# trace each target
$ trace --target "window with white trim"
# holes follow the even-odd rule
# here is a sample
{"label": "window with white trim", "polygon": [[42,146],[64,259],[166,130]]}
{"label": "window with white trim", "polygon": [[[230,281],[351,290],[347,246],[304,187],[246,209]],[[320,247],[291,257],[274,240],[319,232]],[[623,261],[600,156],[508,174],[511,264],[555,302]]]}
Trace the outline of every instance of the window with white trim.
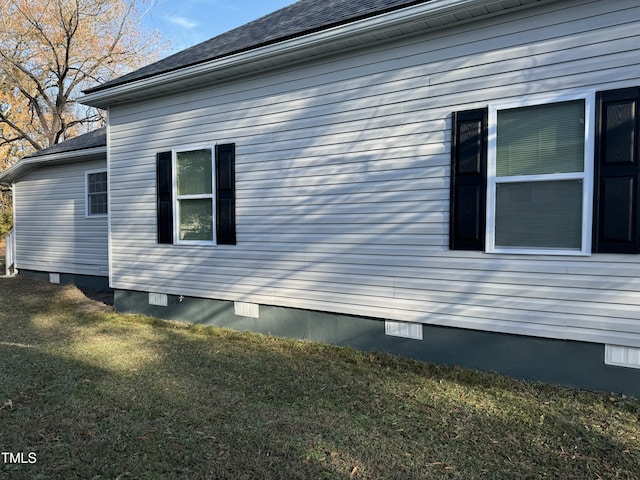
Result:
{"label": "window with white trim", "polygon": [[214,215],[215,210],[214,171],[214,156],[212,147],[185,150],[173,150],[173,160],[175,203],[174,213],[175,237],[178,243],[211,244],[215,242]]}
{"label": "window with white trim", "polygon": [[557,102],[519,106],[495,107],[489,109],[489,136],[487,210],[487,251],[509,253],[541,253],[588,254],[591,249],[592,173],[592,153],[590,125],[591,100],[584,97]]}
{"label": "window with white trim", "polygon": [[86,200],[86,217],[102,217],[107,215],[108,211],[107,184],[107,172],[103,170],[96,171],[87,171],[85,180]]}
{"label": "window with white trim", "polygon": [[471,250],[504,253],[583,255],[594,253],[640,254],[640,134],[640,86],[604,91],[578,93],[550,99],[537,98],[510,105],[498,105],[452,112],[450,231],[449,240],[451,250]]}
{"label": "window with white trim", "polygon": [[157,240],[159,244],[169,244],[236,245],[235,158],[235,143],[225,143],[212,146],[185,148],[157,152],[156,157]]}

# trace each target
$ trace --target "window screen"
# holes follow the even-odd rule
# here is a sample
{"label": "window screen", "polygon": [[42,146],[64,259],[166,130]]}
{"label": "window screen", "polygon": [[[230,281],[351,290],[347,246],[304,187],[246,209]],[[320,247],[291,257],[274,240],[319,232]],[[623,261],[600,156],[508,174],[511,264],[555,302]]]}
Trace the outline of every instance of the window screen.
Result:
{"label": "window screen", "polygon": [[580,250],[582,246],[583,190],[585,147],[585,100],[574,101],[501,110],[497,111],[496,130],[495,182],[495,248],[543,248]]}

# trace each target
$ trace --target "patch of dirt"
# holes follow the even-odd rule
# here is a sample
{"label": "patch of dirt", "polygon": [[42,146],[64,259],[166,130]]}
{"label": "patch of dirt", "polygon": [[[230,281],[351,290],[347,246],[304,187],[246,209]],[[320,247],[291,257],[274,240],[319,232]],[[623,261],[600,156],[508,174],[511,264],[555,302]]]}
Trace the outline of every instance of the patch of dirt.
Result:
{"label": "patch of dirt", "polygon": [[114,294],[113,290],[101,291],[95,291],[87,290],[82,292],[89,298],[93,300],[110,306],[114,306]]}
{"label": "patch of dirt", "polygon": [[81,289],[82,293],[93,302],[84,302],[80,309],[81,310],[87,312],[113,311],[114,299],[114,294],[113,290],[99,290]]}

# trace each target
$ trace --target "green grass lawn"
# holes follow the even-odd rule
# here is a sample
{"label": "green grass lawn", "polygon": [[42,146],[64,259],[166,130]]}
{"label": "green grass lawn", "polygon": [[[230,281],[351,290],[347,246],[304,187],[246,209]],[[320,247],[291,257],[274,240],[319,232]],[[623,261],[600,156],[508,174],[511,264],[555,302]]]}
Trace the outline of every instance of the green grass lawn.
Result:
{"label": "green grass lawn", "polygon": [[603,479],[640,477],[640,402],[633,399],[516,381],[502,377],[455,368],[443,368],[380,354],[373,354],[311,343],[161,321],[139,316],[115,314],[108,307],[87,299],[75,287],[59,286],[22,278],[0,279],[0,452],[23,453],[25,464],[8,463],[0,456],[0,479],[287,479]]}

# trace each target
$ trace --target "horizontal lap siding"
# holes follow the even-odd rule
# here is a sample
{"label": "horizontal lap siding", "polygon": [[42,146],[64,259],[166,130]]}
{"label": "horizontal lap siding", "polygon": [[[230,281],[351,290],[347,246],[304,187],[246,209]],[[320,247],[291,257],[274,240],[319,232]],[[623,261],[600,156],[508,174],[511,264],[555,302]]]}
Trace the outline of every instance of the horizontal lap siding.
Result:
{"label": "horizontal lap siding", "polygon": [[[640,346],[640,260],[637,256],[595,255],[588,257],[513,256],[448,250],[450,131],[450,112],[536,93],[559,93],[572,89],[596,90],[640,84],[636,51],[640,38],[640,8],[631,1],[601,2],[552,2],[552,3],[343,55],[271,74],[111,109],[110,115],[113,287],[252,302],[503,332]],[[236,142],[237,246],[209,247],[155,245],[155,153],[183,145]]]}
{"label": "horizontal lap siding", "polygon": [[84,163],[77,163],[39,168],[18,181],[16,191],[16,216],[17,260],[19,269],[86,275],[108,276],[108,226],[106,217],[86,218],[85,171],[106,168],[106,161],[92,161]]}

